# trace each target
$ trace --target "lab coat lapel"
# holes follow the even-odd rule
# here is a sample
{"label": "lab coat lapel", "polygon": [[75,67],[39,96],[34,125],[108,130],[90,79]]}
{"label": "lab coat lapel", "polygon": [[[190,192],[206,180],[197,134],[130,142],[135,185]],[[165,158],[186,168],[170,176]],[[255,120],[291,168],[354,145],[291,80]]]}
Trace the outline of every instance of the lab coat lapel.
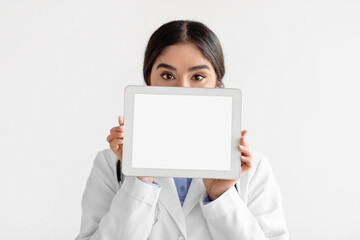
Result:
{"label": "lab coat lapel", "polygon": [[177,192],[175,183],[173,179],[174,178],[158,177],[154,177],[154,181],[158,183],[161,187],[161,191],[159,196],[159,200],[161,203],[168,211],[176,223],[183,234],[184,236],[188,235],[186,233],[186,226],[184,213],[178,196],[178,192]]}
{"label": "lab coat lapel", "polygon": [[189,187],[188,192],[184,201],[183,208],[185,218],[186,217],[196,205],[199,201],[204,192],[206,192],[206,190],[202,179],[198,178],[193,178]]}

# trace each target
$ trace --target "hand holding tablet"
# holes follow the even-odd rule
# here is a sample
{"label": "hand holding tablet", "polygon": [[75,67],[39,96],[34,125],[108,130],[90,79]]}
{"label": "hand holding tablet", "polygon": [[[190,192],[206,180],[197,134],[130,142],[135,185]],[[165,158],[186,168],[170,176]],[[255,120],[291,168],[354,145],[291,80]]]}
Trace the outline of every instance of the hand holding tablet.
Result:
{"label": "hand holding tablet", "polygon": [[[119,160],[121,162],[122,162],[123,144],[124,139],[123,138],[125,128],[124,123],[123,116],[119,116],[118,118],[119,126],[114,127],[110,130],[110,134],[108,135],[107,140],[109,143],[111,149],[115,154]],[[153,182],[153,177],[142,177],[138,176],[139,181],[140,180],[144,180],[149,182]]]}
{"label": "hand holding tablet", "polygon": [[126,130],[124,134],[124,142],[122,167],[124,175],[135,176],[179,177],[228,179],[237,179],[240,175],[240,153],[238,147],[241,135],[240,125],[241,121],[241,91],[236,89],[168,87],[158,86],[126,86],[125,93],[124,120],[126,124]]}

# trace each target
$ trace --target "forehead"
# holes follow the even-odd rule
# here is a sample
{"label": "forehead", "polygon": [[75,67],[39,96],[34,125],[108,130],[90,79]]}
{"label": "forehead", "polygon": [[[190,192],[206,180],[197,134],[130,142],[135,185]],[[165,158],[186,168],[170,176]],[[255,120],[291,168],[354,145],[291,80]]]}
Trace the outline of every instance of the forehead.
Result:
{"label": "forehead", "polygon": [[206,64],[210,66],[211,68],[211,64],[210,61],[205,58],[200,50],[195,44],[191,43],[183,43],[179,44],[171,45],[165,48],[162,52],[157,58],[155,62],[156,63],[161,63],[159,62],[166,63],[172,65],[193,66],[202,64]]}

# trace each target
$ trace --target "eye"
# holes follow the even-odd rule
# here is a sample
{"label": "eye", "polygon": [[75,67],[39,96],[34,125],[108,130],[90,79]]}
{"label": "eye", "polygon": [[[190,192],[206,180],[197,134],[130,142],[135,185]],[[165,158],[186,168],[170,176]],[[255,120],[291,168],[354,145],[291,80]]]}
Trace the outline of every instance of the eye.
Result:
{"label": "eye", "polygon": [[165,79],[168,79],[166,80],[170,79],[174,79],[174,76],[172,74],[168,73],[163,73],[165,74],[159,75],[161,76]]}
{"label": "eye", "polygon": [[204,79],[205,77],[206,79],[206,77],[200,74],[195,74],[193,78],[196,80],[200,81]]}

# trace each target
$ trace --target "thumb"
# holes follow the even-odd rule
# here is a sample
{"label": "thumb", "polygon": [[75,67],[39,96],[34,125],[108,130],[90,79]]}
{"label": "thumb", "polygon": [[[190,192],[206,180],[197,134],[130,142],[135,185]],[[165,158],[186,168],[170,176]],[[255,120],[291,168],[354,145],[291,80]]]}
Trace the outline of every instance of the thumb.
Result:
{"label": "thumb", "polygon": [[124,125],[124,121],[122,116],[118,116],[119,125],[122,126]]}
{"label": "thumb", "polygon": [[244,138],[247,133],[247,130],[245,129],[243,130],[242,130],[241,134],[241,138]]}
{"label": "thumb", "polygon": [[247,135],[247,130],[243,130],[241,133],[240,144],[244,146],[245,138],[244,140],[246,133]]}

